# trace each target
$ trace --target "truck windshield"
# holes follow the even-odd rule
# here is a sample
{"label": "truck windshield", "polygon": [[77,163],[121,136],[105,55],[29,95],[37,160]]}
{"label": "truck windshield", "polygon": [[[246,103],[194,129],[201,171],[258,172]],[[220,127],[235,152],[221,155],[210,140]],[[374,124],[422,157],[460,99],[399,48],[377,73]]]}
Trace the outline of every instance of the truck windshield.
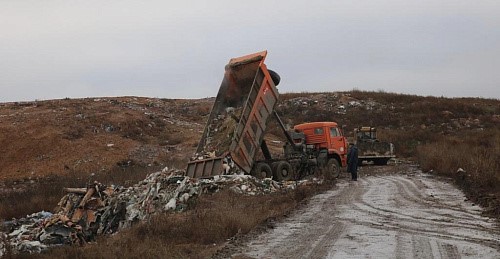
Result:
{"label": "truck windshield", "polygon": [[364,132],[358,132],[357,135],[358,139],[376,139],[376,132],[374,131],[366,131]]}

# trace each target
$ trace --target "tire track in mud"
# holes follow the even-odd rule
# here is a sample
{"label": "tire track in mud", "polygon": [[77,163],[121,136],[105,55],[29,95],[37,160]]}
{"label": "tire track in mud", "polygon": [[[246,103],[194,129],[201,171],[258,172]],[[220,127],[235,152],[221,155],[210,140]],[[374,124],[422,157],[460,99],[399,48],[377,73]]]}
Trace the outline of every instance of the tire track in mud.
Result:
{"label": "tire track in mud", "polygon": [[[426,190],[429,186],[422,187],[418,189],[414,186],[415,182],[401,177],[397,178],[391,177],[379,177],[382,179],[388,180],[395,184],[399,191],[397,192],[409,201],[413,202],[413,203],[422,207],[430,207],[428,206],[434,207],[445,208],[449,210],[455,212],[460,213],[467,212],[462,209],[440,203],[438,199],[434,198],[430,198],[427,196],[422,195],[421,190]],[[463,219],[475,219],[478,217],[473,217],[469,216]],[[459,217],[451,215],[449,216],[455,217]]]}
{"label": "tire track in mud", "polygon": [[[447,233],[436,232],[436,230],[432,230],[424,229],[417,227],[405,226],[401,224],[397,224],[387,223],[387,221],[382,221],[385,223],[378,223],[377,220],[367,221],[369,222],[363,222],[352,220],[345,220],[345,221],[370,228],[382,230],[387,230],[398,231],[396,232],[412,235],[423,235],[440,239],[454,241],[463,241],[493,248],[494,249],[500,249],[499,239],[477,238],[472,238],[465,235],[458,235]],[[440,227],[438,226],[430,226],[433,227]]]}
{"label": "tire track in mud", "polygon": [[458,250],[457,246],[448,244],[440,243],[439,250],[440,253],[442,258],[460,258],[460,254]]}
{"label": "tire track in mud", "polygon": [[[456,217],[450,214],[437,213],[431,210],[437,210],[448,209],[448,206],[443,206],[439,203],[433,204],[423,199],[422,200],[414,199],[413,196],[398,195],[406,191],[398,187],[398,192],[393,194],[395,202],[395,206],[390,209],[379,208],[372,204],[381,205],[371,199],[380,187],[388,184],[379,181],[388,181],[393,184],[400,185],[400,181],[408,183],[409,180],[402,177],[373,177],[368,183],[374,187],[368,189],[363,196],[363,200],[352,204],[359,211],[364,212],[372,218],[368,225],[358,221],[358,223],[377,228],[382,229],[386,227],[394,228],[409,234],[423,234],[443,239],[450,240],[466,241],[478,244],[486,244],[493,248],[498,248],[498,240],[494,236],[488,235],[484,236],[484,231],[489,231],[498,237],[500,232],[494,229],[494,224],[484,221],[477,223],[469,220],[478,220],[478,216]],[[405,213],[403,211],[413,206],[422,208],[417,211],[423,215],[417,216],[413,215],[409,212]],[[467,214],[464,209],[459,209],[460,215]],[[373,223],[373,221],[382,222],[381,227]],[[386,203],[381,207],[388,207]],[[428,228],[421,228],[422,224]],[[412,213],[418,213],[414,209]],[[435,229],[441,229],[437,233]],[[436,219],[435,215],[439,216]]]}
{"label": "tire track in mud", "polygon": [[[399,177],[398,180],[389,179],[397,184],[398,184],[398,188],[402,188],[405,194],[407,194],[410,199],[413,197],[418,197],[418,199],[412,198],[417,203],[423,204],[425,206],[429,206],[445,208],[452,211],[459,213],[466,213],[468,219],[476,219],[481,218],[479,213],[476,214],[459,207],[454,206],[446,203],[441,202],[440,199],[435,197],[429,198],[429,196],[424,196],[421,191],[431,188],[431,186],[424,183],[422,178],[418,179],[414,179],[411,181],[408,179]],[[456,188],[450,185],[449,185],[448,188]],[[450,215],[450,216],[459,218],[458,216]]]}
{"label": "tire track in mud", "polygon": [[[400,197],[405,199],[404,203],[406,207],[410,207],[409,205],[421,207],[421,211],[426,213],[426,217],[422,217],[411,215],[407,213],[401,213],[394,210],[384,209],[388,212],[398,215],[404,215],[419,220],[440,221],[444,220],[446,221],[459,220],[466,221],[468,226],[474,226],[481,228],[489,227],[491,225],[490,220],[484,221],[484,218],[478,213],[468,211],[462,208],[455,208],[449,205],[440,203],[436,198],[429,199],[429,198],[416,199],[414,193],[408,193],[407,190],[400,181],[393,179],[387,179],[395,184],[399,190]],[[383,209],[377,208],[367,202],[363,202],[363,204],[374,209],[385,210]],[[402,181],[407,181],[407,179],[402,179]],[[449,188],[455,188],[450,185]],[[423,195],[419,194],[417,195],[421,196]],[[460,223],[461,227],[462,223]],[[478,221],[480,222],[473,222]]]}
{"label": "tire track in mud", "polygon": [[[413,189],[412,193],[408,196],[401,196],[408,200],[404,202],[408,208],[408,203],[413,202],[413,205],[421,206],[422,210],[426,216],[437,216],[437,218],[431,217],[419,217],[428,220],[442,222],[444,225],[447,222],[454,223],[467,228],[483,230],[486,228],[491,228],[494,220],[481,216],[479,208],[470,206],[469,204],[468,209],[463,207],[465,196],[452,185],[447,183],[441,182],[437,180],[426,185],[426,189]],[[412,185],[416,182],[422,182],[421,178],[412,179],[412,180],[405,178],[399,178],[400,181],[389,179],[398,185],[398,188],[403,185],[403,190],[407,190],[404,186]],[[429,198],[421,194],[421,192],[426,190],[431,190],[433,197]],[[441,196],[456,200],[452,201],[456,206],[451,205],[449,201],[444,200]],[[449,193],[438,194],[434,192],[440,189]],[[421,199],[414,199],[412,194],[416,194],[423,198]],[[407,192],[401,191],[399,193],[405,193]]]}
{"label": "tire track in mud", "polygon": [[399,212],[392,210],[377,208],[365,202],[361,202],[360,204],[355,204],[356,208],[360,210],[368,213],[372,213],[381,217],[395,217],[401,220],[404,220],[410,222],[421,223],[425,223],[429,225],[443,226],[455,228],[474,230],[481,231],[487,229],[484,226],[475,224],[465,225],[461,223],[457,223],[447,222],[450,220],[445,219],[441,220],[437,219],[430,219],[420,216],[412,216],[411,214],[407,214]]}
{"label": "tire track in mud", "polygon": [[340,178],[336,187],[332,190],[314,197],[306,207],[300,209],[283,222],[276,224],[275,228],[254,238],[243,245],[241,250],[244,258],[374,258],[500,258],[500,232],[492,220],[481,216],[479,209],[464,201],[464,195],[451,185],[421,173],[414,174],[398,173],[361,177],[357,183]]}
{"label": "tire track in mud", "polygon": [[[364,211],[378,215],[381,217],[388,217],[386,216],[396,217],[402,220],[418,223],[424,223],[431,225],[442,226],[473,230],[482,231],[491,226],[491,223],[487,222],[473,222],[473,220],[478,220],[477,216],[472,217],[470,216],[455,216],[448,213],[445,214],[441,213],[435,213],[429,210],[429,205],[425,203],[421,203],[417,200],[412,198],[401,201],[400,199],[406,197],[403,195],[397,197],[396,203],[400,204],[402,203],[407,205],[424,207],[425,216],[417,216],[410,213],[405,213],[404,210],[392,208],[387,208],[387,206],[380,206],[378,207],[364,200],[359,203],[354,204],[358,209]],[[459,212],[464,215],[464,209]],[[388,179],[393,183],[396,182],[392,179]],[[427,215],[433,216],[432,217],[426,216]],[[385,177],[380,179],[386,179]],[[371,181],[370,184],[374,184]],[[400,205],[396,207],[402,207]]]}
{"label": "tire track in mud", "polygon": [[[255,258],[322,258],[326,257],[329,251],[339,237],[346,232],[347,225],[331,217],[333,216],[340,205],[352,203],[354,200],[359,199],[361,194],[360,190],[353,188],[337,188],[333,190],[316,196],[310,201],[308,206],[297,211],[291,216],[289,221],[280,223],[271,231],[263,235],[256,240],[250,242],[248,245],[254,249],[244,252],[245,256],[249,256]],[[345,193],[342,195],[338,194],[340,190]],[[334,197],[341,197],[339,200]]]}

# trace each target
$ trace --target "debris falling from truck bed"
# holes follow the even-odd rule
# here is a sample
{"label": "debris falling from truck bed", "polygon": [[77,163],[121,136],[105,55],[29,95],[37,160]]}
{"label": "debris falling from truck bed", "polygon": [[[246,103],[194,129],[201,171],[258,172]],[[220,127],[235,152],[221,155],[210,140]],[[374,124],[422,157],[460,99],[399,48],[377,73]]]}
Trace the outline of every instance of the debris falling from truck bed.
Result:
{"label": "debris falling from truck bed", "polygon": [[213,118],[207,126],[207,130],[205,139],[204,139],[203,144],[199,149],[194,158],[195,159],[211,158],[221,156],[229,150],[233,137],[234,131],[238,123],[241,116],[242,111],[243,107],[237,108],[232,107],[228,107],[222,112]]}

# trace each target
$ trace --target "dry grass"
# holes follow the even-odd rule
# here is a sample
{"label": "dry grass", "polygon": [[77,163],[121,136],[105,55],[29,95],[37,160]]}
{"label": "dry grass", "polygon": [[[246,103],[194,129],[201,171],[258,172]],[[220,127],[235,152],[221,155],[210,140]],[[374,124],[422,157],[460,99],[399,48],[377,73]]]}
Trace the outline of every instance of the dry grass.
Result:
{"label": "dry grass", "polygon": [[418,147],[418,156],[420,164],[424,170],[436,170],[445,173],[455,173],[458,168],[462,168],[472,176],[478,179],[484,179],[484,184],[489,184],[493,181],[500,181],[500,129],[492,129],[487,131],[473,134],[469,133],[459,137],[448,136],[443,138],[438,141],[424,145]]}
{"label": "dry grass", "polygon": [[[424,145],[418,147],[418,160],[423,170],[427,171],[432,170],[445,175],[453,177],[462,188],[475,200],[485,207],[490,214],[499,217],[500,215],[500,149],[500,128],[487,130],[483,132],[469,132],[459,137],[447,136],[438,141]],[[460,167],[466,172],[456,172]]]}

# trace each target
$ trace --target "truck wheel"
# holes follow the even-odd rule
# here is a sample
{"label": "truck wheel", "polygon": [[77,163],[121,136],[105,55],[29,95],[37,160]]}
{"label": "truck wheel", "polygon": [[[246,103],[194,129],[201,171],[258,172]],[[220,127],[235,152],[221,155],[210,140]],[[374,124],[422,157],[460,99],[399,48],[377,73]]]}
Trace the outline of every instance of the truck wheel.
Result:
{"label": "truck wheel", "polygon": [[280,82],[280,78],[279,74],[272,70],[267,69],[269,70],[268,71],[276,87]]}
{"label": "truck wheel", "polygon": [[271,168],[267,163],[261,162],[259,163],[257,163],[254,167],[251,174],[255,177],[260,179],[273,177],[272,176],[272,172]]}
{"label": "truck wheel", "polygon": [[270,163],[272,164],[270,165],[273,173],[273,177],[276,171],[277,167],[277,166],[279,163],[280,162],[272,162],[274,163]]}
{"label": "truck wheel", "polygon": [[292,168],[291,164],[286,161],[281,161],[277,163],[274,172],[274,176],[276,180],[281,181],[286,181],[291,179],[292,177]]}
{"label": "truck wheel", "polygon": [[327,163],[325,170],[328,175],[329,173],[329,176],[334,178],[338,178],[340,174],[340,166],[338,161],[334,158],[330,158]]}

